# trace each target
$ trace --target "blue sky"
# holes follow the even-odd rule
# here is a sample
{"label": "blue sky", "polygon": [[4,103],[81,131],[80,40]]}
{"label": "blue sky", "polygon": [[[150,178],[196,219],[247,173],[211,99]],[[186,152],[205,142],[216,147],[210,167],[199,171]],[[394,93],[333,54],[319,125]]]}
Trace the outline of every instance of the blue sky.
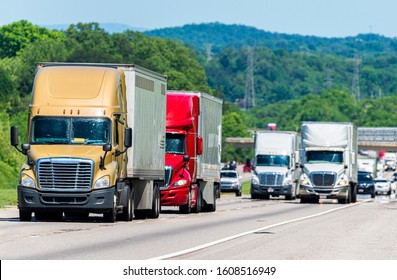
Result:
{"label": "blue sky", "polygon": [[113,1],[101,0],[0,0],[0,26],[24,19],[38,25],[70,24],[81,22],[120,23],[135,27],[150,29],[179,26],[184,24],[218,22],[229,24],[241,24],[255,27],[267,31],[291,34],[312,35],[326,37],[337,37],[354,36],[361,33],[375,33],[390,37],[397,37],[397,0],[119,0]]}

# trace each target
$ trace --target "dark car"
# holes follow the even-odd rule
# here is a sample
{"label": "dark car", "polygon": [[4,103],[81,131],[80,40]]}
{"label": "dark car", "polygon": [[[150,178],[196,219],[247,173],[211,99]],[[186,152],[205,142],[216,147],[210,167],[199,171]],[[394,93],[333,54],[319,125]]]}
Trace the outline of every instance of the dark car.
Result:
{"label": "dark car", "polygon": [[360,194],[370,194],[372,199],[373,198],[375,197],[375,185],[373,175],[372,177],[371,173],[363,172],[358,172],[358,180],[357,193]]}

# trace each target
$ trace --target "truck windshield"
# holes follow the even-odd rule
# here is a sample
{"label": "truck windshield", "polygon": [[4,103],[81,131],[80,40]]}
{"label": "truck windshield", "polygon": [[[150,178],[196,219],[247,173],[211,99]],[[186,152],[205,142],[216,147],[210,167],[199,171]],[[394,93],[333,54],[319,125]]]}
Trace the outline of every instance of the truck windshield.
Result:
{"label": "truck windshield", "polygon": [[306,163],[329,163],[342,164],[343,162],[343,152],[339,151],[307,151],[306,154],[307,160],[306,158]]}
{"label": "truck windshield", "polygon": [[185,135],[182,134],[168,133],[166,135],[166,148],[165,152],[167,153],[180,154],[185,154],[184,142],[185,140]]}
{"label": "truck windshield", "polygon": [[371,174],[367,173],[358,173],[358,181],[361,182],[372,182],[373,180],[373,176],[372,178]]}
{"label": "truck windshield", "polygon": [[284,166],[288,167],[289,165],[289,156],[273,155],[257,155],[256,161],[256,165],[259,166]]}
{"label": "truck windshield", "polygon": [[101,145],[110,143],[110,120],[106,118],[88,118],[66,117],[41,117],[36,117],[32,120],[31,131],[31,144],[86,144]]}

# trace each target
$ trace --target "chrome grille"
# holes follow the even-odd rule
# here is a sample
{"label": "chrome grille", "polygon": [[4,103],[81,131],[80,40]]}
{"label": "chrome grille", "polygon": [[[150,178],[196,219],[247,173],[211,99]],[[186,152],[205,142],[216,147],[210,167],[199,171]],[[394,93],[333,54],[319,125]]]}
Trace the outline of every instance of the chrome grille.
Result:
{"label": "chrome grille", "polygon": [[336,174],[332,172],[320,172],[316,173],[312,173],[311,175],[311,179],[312,183],[316,186],[332,186],[335,184]]}
{"label": "chrome grille", "polygon": [[160,189],[167,189],[169,186],[171,182],[172,173],[173,169],[171,166],[166,166],[165,169],[165,183],[164,187],[160,187]]}
{"label": "chrome grille", "polygon": [[83,190],[87,190],[91,189],[93,173],[93,168],[94,164],[92,160],[64,158],[50,158],[48,159],[42,159],[38,161],[37,168],[37,172],[40,188],[44,190],[60,190],[64,191]]}
{"label": "chrome grille", "polygon": [[258,177],[259,177],[259,181],[260,185],[271,186],[281,186],[283,182],[283,174],[279,173],[260,173]]}

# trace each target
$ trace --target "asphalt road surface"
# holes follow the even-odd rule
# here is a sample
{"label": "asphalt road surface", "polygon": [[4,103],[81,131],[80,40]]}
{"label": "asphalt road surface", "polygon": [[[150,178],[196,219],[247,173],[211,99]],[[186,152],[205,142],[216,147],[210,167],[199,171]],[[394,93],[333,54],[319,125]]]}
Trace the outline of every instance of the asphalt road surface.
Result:
{"label": "asphalt road surface", "polygon": [[374,200],[366,196],[359,196],[358,203],[345,205],[338,204],[332,200],[320,200],[320,204],[300,204],[299,199],[292,201],[285,201],[282,197],[269,200],[252,200],[249,196],[237,197],[233,195],[224,195],[218,200],[216,212],[184,215],[179,213],[176,208],[163,208],[158,220],[134,220],[130,222],[103,223],[101,215],[92,215],[86,220],[38,221],[20,222],[16,207],[0,210],[0,259],[5,260],[121,260],[174,259],[221,260],[344,260],[397,260],[397,202],[394,193],[390,196],[377,196]]}

